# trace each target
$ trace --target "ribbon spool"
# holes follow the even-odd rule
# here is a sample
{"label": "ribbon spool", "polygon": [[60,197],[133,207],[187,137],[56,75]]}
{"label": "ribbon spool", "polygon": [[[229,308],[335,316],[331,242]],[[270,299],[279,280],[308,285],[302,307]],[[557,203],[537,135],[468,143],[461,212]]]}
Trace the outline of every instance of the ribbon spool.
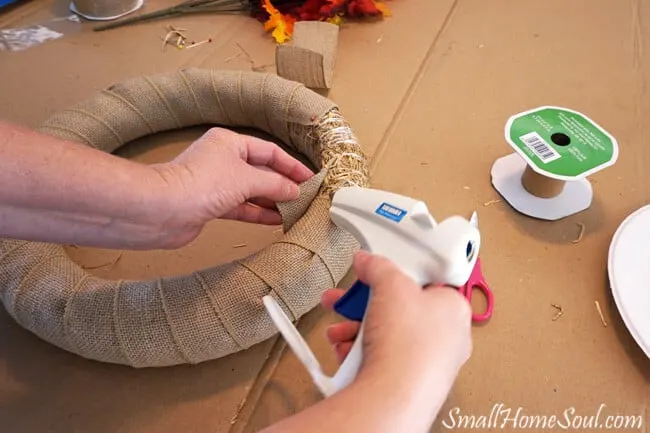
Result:
{"label": "ribbon spool", "polygon": [[491,169],[492,185],[510,205],[521,213],[535,218],[552,221],[583,211],[590,206],[593,198],[593,189],[586,177],[615,163],[618,156],[618,143],[610,134],[588,117],[578,112],[560,107],[545,106],[514,115],[508,119],[505,129],[505,139],[516,152],[497,160]]}
{"label": "ribbon spool", "polygon": [[540,198],[552,198],[557,196],[562,193],[567,182],[546,177],[535,172],[530,166],[526,166],[521,179],[522,186],[531,194]]}
{"label": "ribbon spool", "polygon": [[70,10],[75,13],[89,20],[101,21],[112,20],[125,16],[141,8],[144,4],[144,0],[73,0],[70,5]]}

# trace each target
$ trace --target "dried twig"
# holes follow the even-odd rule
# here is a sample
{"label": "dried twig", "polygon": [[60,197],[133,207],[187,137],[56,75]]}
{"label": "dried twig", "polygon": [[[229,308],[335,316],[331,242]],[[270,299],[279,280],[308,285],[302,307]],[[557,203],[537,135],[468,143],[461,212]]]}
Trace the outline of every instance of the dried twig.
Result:
{"label": "dried twig", "polygon": [[273,65],[271,64],[264,65],[258,66],[256,66],[255,62],[247,51],[238,43],[240,42],[236,42],[236,44],[244,55],[248,60],[251,65],[251,70],[255,72],[262,72],[264,71],[266,67],[269,67]]}
{"label": "dried twig", "polygon": [[596,308],[598,312],[602,323],[604,327],[607,327],[607,323],[605,320],[602,310],[598,301],[594,301]]}
{"label": "dried twig", "polygon": [[585,225],[581,223],[577,223],[580,228],[580,230],[578,236],[575,240],[572,241],[572,243],[578,243],[582,240],[585,230]]}
{"label": "dried twig", "polygon": [[491,206],[489,205],[495,204],[501,202],[501,200],[499,199],[494,199],[496,200],[491,200],[484,203],[483,204],[484,207]]}
{"label": "dried twig", "polygon": [[202,41],[196,42],[194,42],[189,45],[184,48],[186,49],[188,49],[193,48],[202,45],[206,43],[211,43],[213,39],[209,38],[207,39]]}
{"label": "dried twig", "polygon": [[247,244],[245,243],[240,243],[242,244],[237,244],[233,245],[233,248],[241,248],[247,246]]}
{"label": "dried twig", "polygon": [[551,304],[551,306],[557,310],[557,311],[553,318],[552,317],[552,321],[555,321],[561,317],[563,313],[563,308],[560,306],[556,304]]}
{"label": "dried twig", "polygon": [[112,267],[118,263],[122,257],[124,252],[120,251],[119,255],[114,259],[110,262],[99,265],[93,266],[82,266],[83,269],[88,270],[96,269],[108,266]]}

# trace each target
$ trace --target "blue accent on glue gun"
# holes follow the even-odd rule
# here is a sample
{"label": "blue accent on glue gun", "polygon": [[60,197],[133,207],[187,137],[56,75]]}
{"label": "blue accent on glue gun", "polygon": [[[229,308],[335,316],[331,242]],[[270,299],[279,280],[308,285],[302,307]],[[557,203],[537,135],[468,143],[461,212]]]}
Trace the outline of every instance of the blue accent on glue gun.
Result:
{"label": "blue accent on glue gun", "polygon": [[351,287],[334,305],[334,311],[350,320],[358,321],[362,321],[369,301],[370,291],[369,286],[359,280],[357,280]]}
{"label": "blue accent on glue gun", "polygon": [[384,202],[376,209],[375,213],[393,221],[399,223],[407,213],[407,211],[399,208],[388,203]]}

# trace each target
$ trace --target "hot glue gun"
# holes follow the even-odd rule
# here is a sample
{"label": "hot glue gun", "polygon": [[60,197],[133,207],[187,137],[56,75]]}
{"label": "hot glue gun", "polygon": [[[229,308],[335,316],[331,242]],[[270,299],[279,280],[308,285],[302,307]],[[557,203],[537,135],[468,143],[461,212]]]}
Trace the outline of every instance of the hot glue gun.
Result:
{"label": "hot glue gun", "polygon": [[[387,258],[397,265],[402,271],[423,287],[432,284],[460,287],[467,282],[476,264],[480,247],[480,236],[477,217],[475,212],[469,220],[459,216],[452,216],[438,223],[433,218],[424,202],[389,192],[367,188],[350,187],[340,189],[335,193],[330,211],[331,220],[339,227],[347,231],[356,238],[362,249]],[[362,363],[362,346],[365,310],[371,295],[370,287],[358,280],[339,300],[334,307],[337,312],[349,319],[361,321],[359,333],[348,355],[333,377],[325,376],[315,356],[295,327],[274,299],[269,294],[262,299],[272,319],[291,348],[306,368],[321,393],[326,397],[338,392],[353,381]]]}

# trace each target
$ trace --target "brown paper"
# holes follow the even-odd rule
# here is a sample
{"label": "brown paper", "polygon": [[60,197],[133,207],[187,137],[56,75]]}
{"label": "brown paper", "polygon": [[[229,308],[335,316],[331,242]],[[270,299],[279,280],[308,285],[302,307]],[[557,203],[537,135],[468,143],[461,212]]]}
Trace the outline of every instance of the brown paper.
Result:
{"label": "brown paper", "polygon": [[[424,200],[437,220],[478,211],[482,237],[481,256],[484,274],[495,295],[494,315],[487,324],[472,327],[473,351],[436,421],[431,433],[488,432],[490,428],[449,427],[450,413],[479,419],[501,409],[522,421],[546,415],[563,419],[565,411],[574,407],[576,415],[595,416],[602,404],[601,422],[611,415],[643,416],[643,427],[650,423],[650,362],[634,341],[617,311],[606,276],[607,254],[611,239],[621,221],[649,199],[649,138],[650,28],[650,2],[564,1],[527,2],[463,0],[387,2],[394,16],[380,22],[347,22],[341,29],[335,80],[328,96],[342,108],[372,161],[373,186]],[[321,400],[307,372],[280,337],[218,360],[197,365],[138,370],[89,361],[44,342],[18,325],[0,307],[0,431],[8,433],[151,433],[254,433]],[[4,80],[0,80],[0,117],[38,128],[47,117],[82,100],[96,90],[134,76],[171,71],[190,66],[250,71],[250,60],[239,54],[239,42],[259,65],[274,63],[275,45],[258,21],[247,17],[210,15],[168,19],[126,27],[114,32],[92,32],[93,23],[83,23],[85,32],[0,58]],[[490,182],[490,168],[496,159],[512,151],[502,138],[506,118],[528,107],[561,103],[592,115],[624,145],[616,165],[591,177],[595,197],[589,210],[552,223],[522,216],[498,198]],[[93,270],[94,275],[109,279],[150,279],[185,273],[244,257],[283,237],[277,228],[215,221],[190,246],[174,251],[125,252],[117,265]],[[122,154],[142,163],[169,161],[201,134],[204,128],[148,136],[127,147]],[[326,335],[327,327],[341,318],[318,308],[302,317],[299,329],[329,375],[338,365]],[[208,34],[219,41],[186,51],[159,50],[166,24],[186,28],[199,39]],[[10,12],[2,27],[51,20],[53,1],[33,0]],[[97,265],[111,261],[118,252],[80,247],[66,250],[78,264]],[[541,428],[517,426],[512,421],[491,428],[492,433],[539,432]],[[644,432],[643,428],[555,429],[547,432]],[[178,0],[149,1],[148,11],[175,4]],[[599,300],[608,326],[603,326],[594,301]],[[345,289],[356,279],[351,272],[340,284]],[[564,315],[553,321],[558,310],[550,304],[562,306]]]}

